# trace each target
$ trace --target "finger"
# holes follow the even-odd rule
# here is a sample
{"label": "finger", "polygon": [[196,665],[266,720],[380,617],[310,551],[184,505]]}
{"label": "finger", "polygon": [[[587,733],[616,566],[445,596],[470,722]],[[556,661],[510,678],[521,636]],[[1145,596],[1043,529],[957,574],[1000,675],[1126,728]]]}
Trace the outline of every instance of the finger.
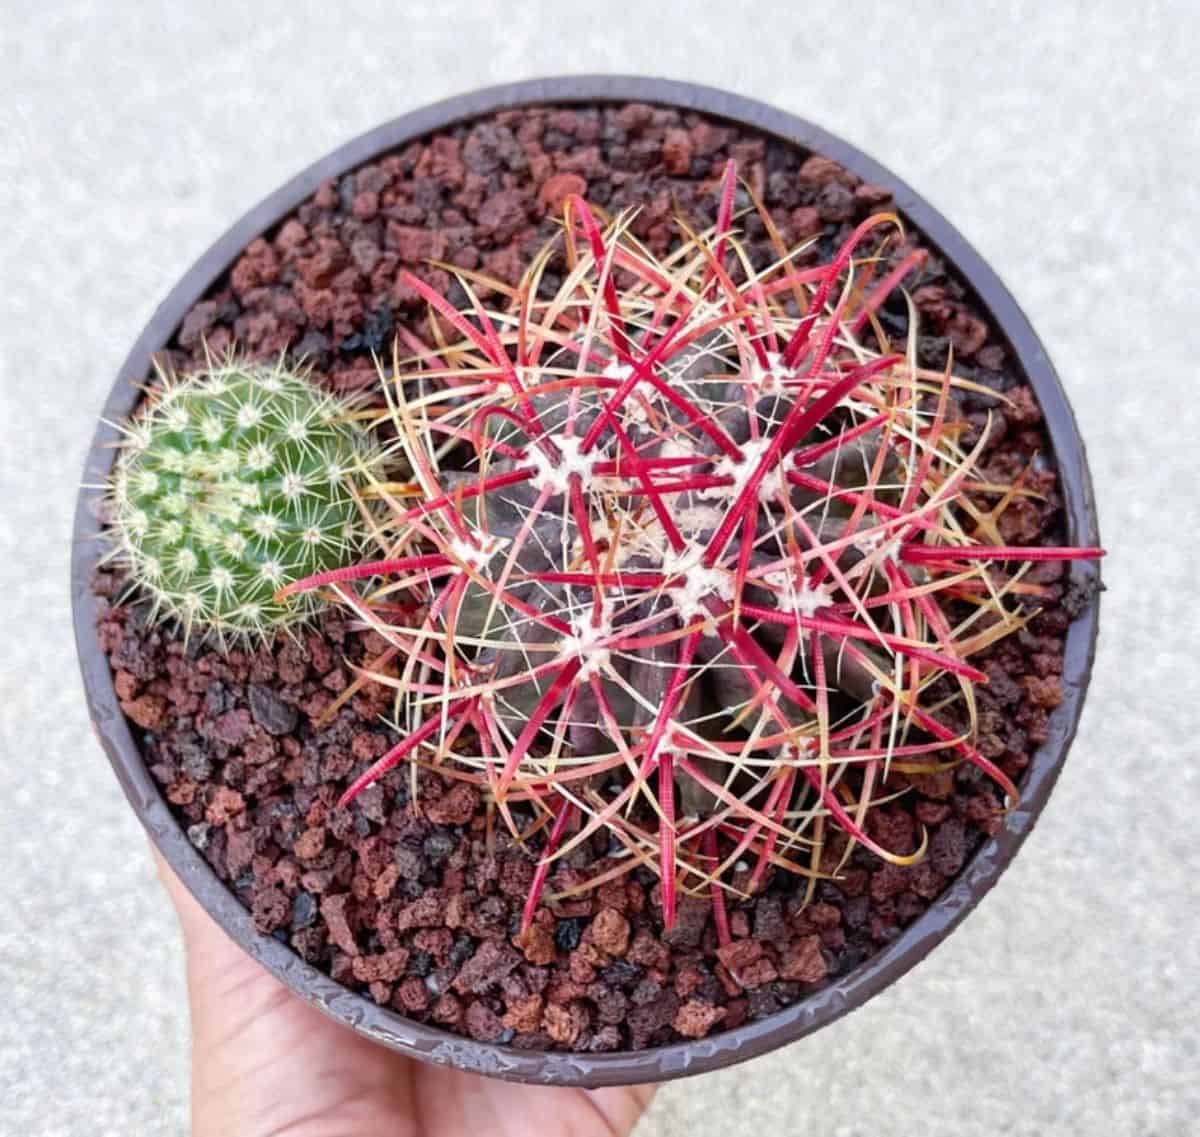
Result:
{"label": "finger", "polygon": [[649,1105],[658,1088],[657,1084],[607,1088],[590,1092],[594,1105],[604,1117],[612,1133],[621,1137],[630,1133]]}
{"label": "finger", "polygon": [[156,847],[151,844],[151,850],[160,880],[164,886],[175,908],[189,951],[193,945],[223,952],[226,948],[239,951],[194,897]]}

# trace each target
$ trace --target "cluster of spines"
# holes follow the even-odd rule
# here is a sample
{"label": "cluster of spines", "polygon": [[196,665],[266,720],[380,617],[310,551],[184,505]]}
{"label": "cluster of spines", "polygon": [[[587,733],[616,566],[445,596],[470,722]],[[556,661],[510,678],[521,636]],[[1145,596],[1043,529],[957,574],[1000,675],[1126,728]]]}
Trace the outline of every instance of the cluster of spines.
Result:
{"label": "cluster of spines", "polygon": [[189,634],[194,630],[211,631],[223,637],[257,637],[310,618],[319,603],[314,594],[289,600],[276,595],[289,582],[336,565],[361,552],[366,525],[359,488],[377,459],[377,451],[347,403],[320,390],[305,375],[274,365],[229,359],[183,375],[160,375],[162,383],[135,417],[123,425],[121,447],[108,488],[115,555],[125,562],[131,580],[151,598],[157,616],[176,619]]}

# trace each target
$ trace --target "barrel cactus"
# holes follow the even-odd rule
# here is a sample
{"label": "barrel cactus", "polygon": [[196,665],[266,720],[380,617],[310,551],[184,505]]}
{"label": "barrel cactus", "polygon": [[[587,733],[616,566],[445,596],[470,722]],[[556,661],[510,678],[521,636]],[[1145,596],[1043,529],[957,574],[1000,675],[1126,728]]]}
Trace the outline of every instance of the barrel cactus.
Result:
{"label": "barrel cactus", "polygon": [[[839,829],[843,858],[856,843],[897,864],[920,857],[875,841],[866,815],[898,791],[888,779],[969,762],[1016,800],[1017,787],[978,747],[974,686],[987,678],[971,657],[1029,619],[1013,598],[1036,600],[1042,587],[1024,578],[1032,560],[1095,558],[1100,549],[1003,546],[994,520],[1021,488],[997,483],[978,467],[983,443],[966,444],[951,395],[974,384],[917,362],[915,318],[905,344],[890,345],[878,311],[925,257],[893,240],[900,221],[887,213],[865,219],[828,263],[807,266],[782,246],[776,264],[756,269],[733,229],[736,179],[728,168],[716,226],[660,261],[628,235],[628,216],[602,227],[581,199],[567,201],[564,236],[567,271],[555,290],[539,256],[503,311],[487,311],[464,280],[469,305],[461,313],[417,277],[405,278],[460,340],[425,352],[396,378],[396,425],[418,478],[383,526],[389,555],[298,580],[290,592],[331,585],[403,655],[396,745],[346,788],[343,804],[403,760],[435,765],[481,785],[518,839],[546,834],[523,917],[531,921],[554,862],[602,830],[611,849],[595,881],[645,866],[659,871],[664,925],[672,926],[678,890],[710,893],[718,935],[725,940],[724,895],[756,890],[769,872],[782,867],[815,882],[840,868],[824,856]],[[349,582],[384,574],[393,584],[354,597]],[[418,619],[391,617],[400,593],[411,595]],[[953,618],[961,602],[977,614]]]}
{"label": "barrel cactus", "polygon": [[151,597],[156,615],[177,620],[189,635],[195,628],[234,638],[258,637],[309,618],[320,604],[315,594],[277,599],[278,591],[292,581],[341,563],[361,550],[366,527],[358,486],[378,460],[378,450],[366,431],[349,415],[351,405],[319,390],[306,376],[275,365],[230,360],[184,375],[163,377],[163,386],[145,409],[123,426],[121,447],[109,485],[114,553],[126,564],[130,579]]}

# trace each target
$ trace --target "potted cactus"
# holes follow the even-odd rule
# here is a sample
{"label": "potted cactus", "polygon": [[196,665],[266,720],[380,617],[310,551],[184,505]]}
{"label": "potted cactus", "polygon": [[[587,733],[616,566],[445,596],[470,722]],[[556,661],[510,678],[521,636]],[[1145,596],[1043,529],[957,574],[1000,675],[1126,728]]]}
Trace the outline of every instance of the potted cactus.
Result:
{"label": "potted cactus", "polygon": [[[771,112],[738,102],[742,127],[673,108],[696,90],[599,79],[562,87],[550,109],[513,90],[393,126],[289,189],[212,254],[134,354],[129,378],[159,349],[162,374],[144,401],[118,400],[124,440],[105,483],[109,563],[81,553],[76,588],[84,673],[110,753],[161,848],[229,931],[306,996],[388,1046],[504,1076],[593,1085],[689,1073],[753,1054],[826,1022],[916,961],[990,884],[1040,808],[1070,739],[1094,629],[1095,525],[1059,394],[1009,300],[946,228],[932,248],[926,232],[944,224],[863,160],[805,127],[803,150],[756,134],[753,124],[787,135]],[[615,84],[661,104],[593,105]]]}

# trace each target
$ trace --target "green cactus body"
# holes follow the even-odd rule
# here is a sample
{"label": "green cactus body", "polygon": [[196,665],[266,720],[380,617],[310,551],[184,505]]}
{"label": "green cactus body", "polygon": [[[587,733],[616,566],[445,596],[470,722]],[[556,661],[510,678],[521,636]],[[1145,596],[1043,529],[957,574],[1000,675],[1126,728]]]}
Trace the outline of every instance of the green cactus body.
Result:
{"label": "green cactus body", "polygon": [[153,597],[159,615],[177,618],[188,632],[199,626],[227,636],[257,635],[310,618],[317,604],[305,596],[275,600],[276,590],[296,579],[343,564],[362,545],[365,526],[355,486],[379,457],[366,432],[346,417],[348,405],[322,392],[304,377],[275,366],[231,362],[169,381],[151,408],[124,428],[125,438],[111,483],[114,532],[133,579]]}

